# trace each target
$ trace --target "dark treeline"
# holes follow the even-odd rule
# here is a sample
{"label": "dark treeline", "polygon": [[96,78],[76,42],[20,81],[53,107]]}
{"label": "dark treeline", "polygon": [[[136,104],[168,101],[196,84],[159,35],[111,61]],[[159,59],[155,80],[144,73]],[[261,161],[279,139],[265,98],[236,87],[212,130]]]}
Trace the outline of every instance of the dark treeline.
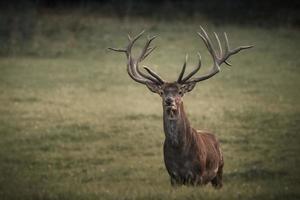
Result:
{"label": "dark treeline", "polygon": [[300,1],[296,0],[288,0],[284,1],[280,0],[263,0],[259,1],[251,0],[191,0],[187,1],[181,0],[33,0],[23,1],[12,0],[8,1],[0,1],[1,10],[10,10],[14,9],[22,12],[25,9],[34,9],[41,12],[45,9],[61,10],[76,9],[81,9],[90,13],[95,13],[103,15],[115,16],[121,18],[121,19],[127,16],[132,17],[144,17],[173,20],[189,18],[194,19],[200,16],[204,16],[217,23],[233,23],[244,24],[267,25],[277,25],[275,24],[294,26],[300,26]]}

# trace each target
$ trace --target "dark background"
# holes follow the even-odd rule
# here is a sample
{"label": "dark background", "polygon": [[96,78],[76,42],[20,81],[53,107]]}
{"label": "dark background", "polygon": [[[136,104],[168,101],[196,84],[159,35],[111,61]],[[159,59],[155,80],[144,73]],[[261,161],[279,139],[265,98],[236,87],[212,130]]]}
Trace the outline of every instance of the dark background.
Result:
{"label": "dark background", "polygon": [[216,23],[227,23],[250,24],[269,26],[280,25],[295,26],[299,27],[300,23],[300,19],[299,15],[300,5],[299,1],[295,0],[288,0],[284,1],[280,0],[266,1],[242,0],[226,0],[222,1],[218,0],[191,0],[187,1],[175,0],[94,0],[44,0],[18,1],[15,0],[11,1],[1,1],[1,11],[7,13],[15,10],[14,14],[30,10],[33,10],[37,12],[54,11],[61,11],[66,9],[82,9],[83,12],[92,13],[96,13],[102,15],[116,16],[122,19],[127,16],[136,17],[154,18],[171,20],[186,19],[197,19],[198,15],[205,16]]}

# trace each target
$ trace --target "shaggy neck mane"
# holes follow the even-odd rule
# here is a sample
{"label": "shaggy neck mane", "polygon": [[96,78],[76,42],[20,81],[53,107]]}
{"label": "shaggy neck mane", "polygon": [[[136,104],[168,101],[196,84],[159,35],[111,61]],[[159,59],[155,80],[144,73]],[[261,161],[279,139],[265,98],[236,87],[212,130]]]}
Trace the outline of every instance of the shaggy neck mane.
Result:
{"label": "shaggy neck mane", "polygon": [[194,134],[191,127],[188,119],[184,110],[183,102],[181,102],[178,112],[179,113],[176,119],[169,119],[167,115],[166,111],[164,111],[163,116],[164,126],[164,130],[166,138],[166,141],[173,146],[176,147],[186,148],[189,147],[193,137],[194,137]]}

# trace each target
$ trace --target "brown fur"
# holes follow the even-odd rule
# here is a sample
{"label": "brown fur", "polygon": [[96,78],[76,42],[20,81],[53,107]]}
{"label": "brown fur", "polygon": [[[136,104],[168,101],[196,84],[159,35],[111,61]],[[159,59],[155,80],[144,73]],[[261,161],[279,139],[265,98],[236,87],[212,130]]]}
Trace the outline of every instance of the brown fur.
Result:
{"label": "brown fur", "polygon": [[[171,178],[171,185],[179,185],[183,184],[188,185],[202,185],[211,182],[214,187],[218,188],[222,187],[222,173],[224,162],[219,143],[214,135],[208,132],[202,131],[197,131],[191,127],[184,111],[183,102],[181,102],[179,108],[179,115],[176,121],[169,121],[165,112],[164,113],[164,128],[166,136],[164,144],[164,159],[166,168]],[[173,124],[173,129],[168,128],[172,122]],[[171,134],[176,134],[175,138],[170,137]],[[172,133],[169,131],[175,131]]]}

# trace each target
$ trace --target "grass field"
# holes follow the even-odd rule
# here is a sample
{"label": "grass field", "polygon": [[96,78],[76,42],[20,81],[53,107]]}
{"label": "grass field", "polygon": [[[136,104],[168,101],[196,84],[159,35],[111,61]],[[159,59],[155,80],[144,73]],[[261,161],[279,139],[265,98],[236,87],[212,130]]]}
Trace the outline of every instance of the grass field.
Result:
{"label": "grass field", "polygon": [[[6,41],[2,38],[0,66],[0,199],[85,199],[229,199],[300,199],[300,144],[300,108],[299,104],[300,68],[300,36],[298,29],[278,27],[273,29],[268,29],[249,26],[222,25],[216,26],[205,19],[188,23],[181,21],[168,22],[151,20],[120,20],[95,16],[59,15],[46,14],[37,18],[26,40],[18,31],[12,33],[10,40]],[[162,126],[162,110],[160,98],[129,78],[125,70],[126,56],[107,51],[107,47],[123,47],[127,42],[126,33],[135,34],[145,28],[150,35],[160,35],[155,44],[159,47],[144,63],[152,68],[168,80],[175,80],[181,68],[186,53],[190,53],[189,71],[197,62],[196,52],[201,51],[204,65],[209,66],[211,60],[202,42],[196,33],[201,23],[210,33],[227,31],[232,46],[254,44],[255,48],[244,52],[232,58],[233,67],[229,68],[225,67],[218,75],[208,81],[199,83],[193,91],[185,96],[185,107],[194,128],[213,130],[221,142],[225,157],[224,186],[221,190],[215,190],[209,185],[202,187],[188,187],[172,188],[163,162],[162,148],[164,137]],[[142,40],[136,47],[141,48]],[[203,67],[202,72],[209,68]]]}

